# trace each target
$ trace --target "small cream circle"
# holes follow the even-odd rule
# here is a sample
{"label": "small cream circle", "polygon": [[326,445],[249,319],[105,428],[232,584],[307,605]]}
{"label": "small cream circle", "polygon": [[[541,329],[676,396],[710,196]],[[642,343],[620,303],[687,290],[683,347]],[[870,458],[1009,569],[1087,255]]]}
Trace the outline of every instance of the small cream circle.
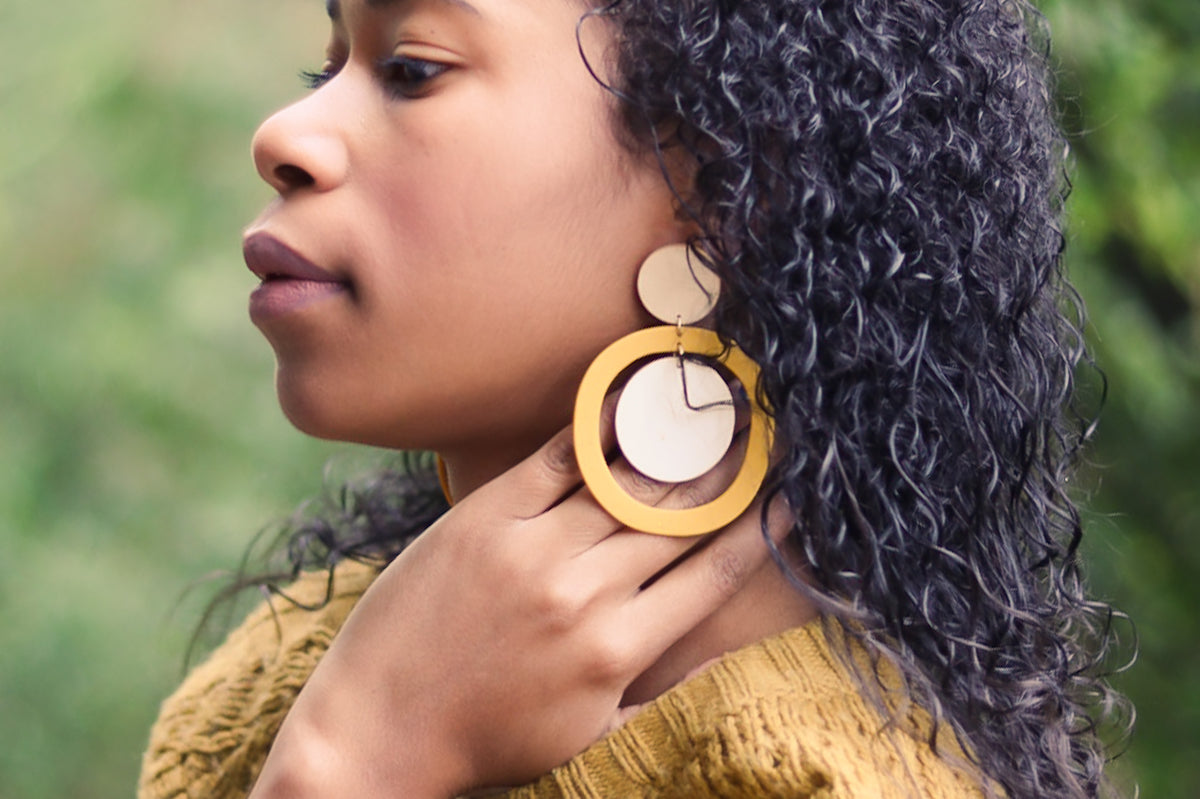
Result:
{"label": "small cream circle", "polygon": [[708,268],[683,243],[660,248],[651,253],[643,263],[638,274],[637,287],[640,300],[649,313],[666,324],[680,323],[687,325],[700,321],[712,311],[720,292],[720,278]]}
{"label": "small cream circle", "polygon": [[[633,468],[652,479],[669,483],[680,483],[695,479],[712,469],[727,452],[732,441],[736,416],[729,387],[719,372],[711,367],[689,360],[668,356],[654,360],[637,371],[624,387],[618,401],[615,418],[617,440],[623,455]],[[684,395],[684,373],[688,395]]]}

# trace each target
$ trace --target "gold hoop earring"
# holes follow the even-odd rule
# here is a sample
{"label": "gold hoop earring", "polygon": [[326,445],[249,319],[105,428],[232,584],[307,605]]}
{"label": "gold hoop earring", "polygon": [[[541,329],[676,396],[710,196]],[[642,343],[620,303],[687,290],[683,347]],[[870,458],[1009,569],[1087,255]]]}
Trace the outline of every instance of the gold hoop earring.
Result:
{"label": "gold hoop earring", "polygon": [[450,488],[447,467],[440,455],[435,454],[436,471],[442,493],[448,505],[452,507],[454,503]]}
{"label": "gold hoop earring", "polygon": [[[707,267],[693,265],[686,245],[674,245],[656,250],[644,263],[638,279],[639,296],[651,314],[671,324],[636,331],[611,344],[595,359],[586,372],[577,394],[574,417],[574,445],[583,480],[598,502],[611,516],[636,531],[673,536],[697,536],[719,529],[739,517],[753,501],[767,472],[772,433],[769,416],[754,400],[760,368],[735,345],[726,348],[714,331],[688,326],[707,316],[715,305],[720,283]],[[666,482],[685,482],[709,470],[723,457],[731,442],[734,411],[731,394],[717,371],[703,362],[720,365],[742,384],[750,400],[751,411],[746,450],[739,472],[723,494],[710,502],[689,509],[666,509],[643,504],[622,490],[608,466],[600,440],[599,422],[602,405],[611,385],[631,364],[655,356],[628,381],[618,404],[618,421],[627,393],[644,374],[646,384],[662,389],[655,412],[683,434],[674,436],[676,444],[692,438],[699,422],[707,453],[691,452],[659,460],[656,440],[645,447],[634,446],[651,425],[634,426],[633,442],[618,423],[618,444],[632,467]],[[687,462],[697,458],[702,463],[697,474],[686,471]],[[677,367],[677,387],[662,382]],[[694,363],[695,375],[688,377]]]}

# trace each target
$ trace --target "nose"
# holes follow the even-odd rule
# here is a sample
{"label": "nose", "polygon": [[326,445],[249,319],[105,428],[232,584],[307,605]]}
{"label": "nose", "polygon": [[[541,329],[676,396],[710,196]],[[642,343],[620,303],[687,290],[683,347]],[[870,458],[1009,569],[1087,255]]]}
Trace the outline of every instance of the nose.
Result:
{"label": "nose", "polygon": [[258,174],[283,197],[300,190],[327,191],[337,187],[345,180],[348,169],[348,155],[346,143],[335,123],[336,118],[320,100],[321,92],[315,93],[277,112],[261,124],[252,141],[252,152]]}

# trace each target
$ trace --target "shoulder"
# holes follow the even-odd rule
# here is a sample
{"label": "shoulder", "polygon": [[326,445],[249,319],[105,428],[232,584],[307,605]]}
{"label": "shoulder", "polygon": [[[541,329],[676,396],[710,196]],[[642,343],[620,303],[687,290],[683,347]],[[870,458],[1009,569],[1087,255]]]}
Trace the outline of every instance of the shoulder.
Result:
{"label": "shoulder", "polygon": [[275,597],[256,608],[204,662],[191,671],[179,688],[163,703],[144,756],[138,792],[139,799],[196,796],[225,799],[246,796],[287,710],[353,607],[379,571],[374,566],[347,561],[331,572],[308,572],[284,591],[286,597]]}
{"label": "shoulder", "polygon": [[[861,695],[845,666],[833,654],[818,622],[767,639],[727,655],[699,675],[665,693],[625,725],[537,783],[513,792],[514,799],[541,797],[643,796],[666,797],[821,797],[825,799],[901,799],[962,799],[982,796],[977,779],[936,754],[928,743],[885,723],[870,701]],[[928,729],[928,719],[914,710],[917,729]],[[945,747],[951,758],[958,750],[949,744]]]}

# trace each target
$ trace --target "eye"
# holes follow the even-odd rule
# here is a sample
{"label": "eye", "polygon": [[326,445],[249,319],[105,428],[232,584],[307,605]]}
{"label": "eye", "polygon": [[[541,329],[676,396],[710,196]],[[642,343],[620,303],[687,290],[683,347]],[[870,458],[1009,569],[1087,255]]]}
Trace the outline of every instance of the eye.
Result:
{"label": "eye", "polygon": [[428,84],[449,69],[449,65],[407,56],[395,56],[380,62],[378,68],[385,84],[391,94],[401,98],[414,99],[423,96],[428,89]]}
{"label": "eye", "polygon": [[302,82],[308,89],[315,90],[321,87],[336,75],[338,70],[336,66],[330,61],[326,61],[318,71],[306,70],[302,70],[299,75]]}

